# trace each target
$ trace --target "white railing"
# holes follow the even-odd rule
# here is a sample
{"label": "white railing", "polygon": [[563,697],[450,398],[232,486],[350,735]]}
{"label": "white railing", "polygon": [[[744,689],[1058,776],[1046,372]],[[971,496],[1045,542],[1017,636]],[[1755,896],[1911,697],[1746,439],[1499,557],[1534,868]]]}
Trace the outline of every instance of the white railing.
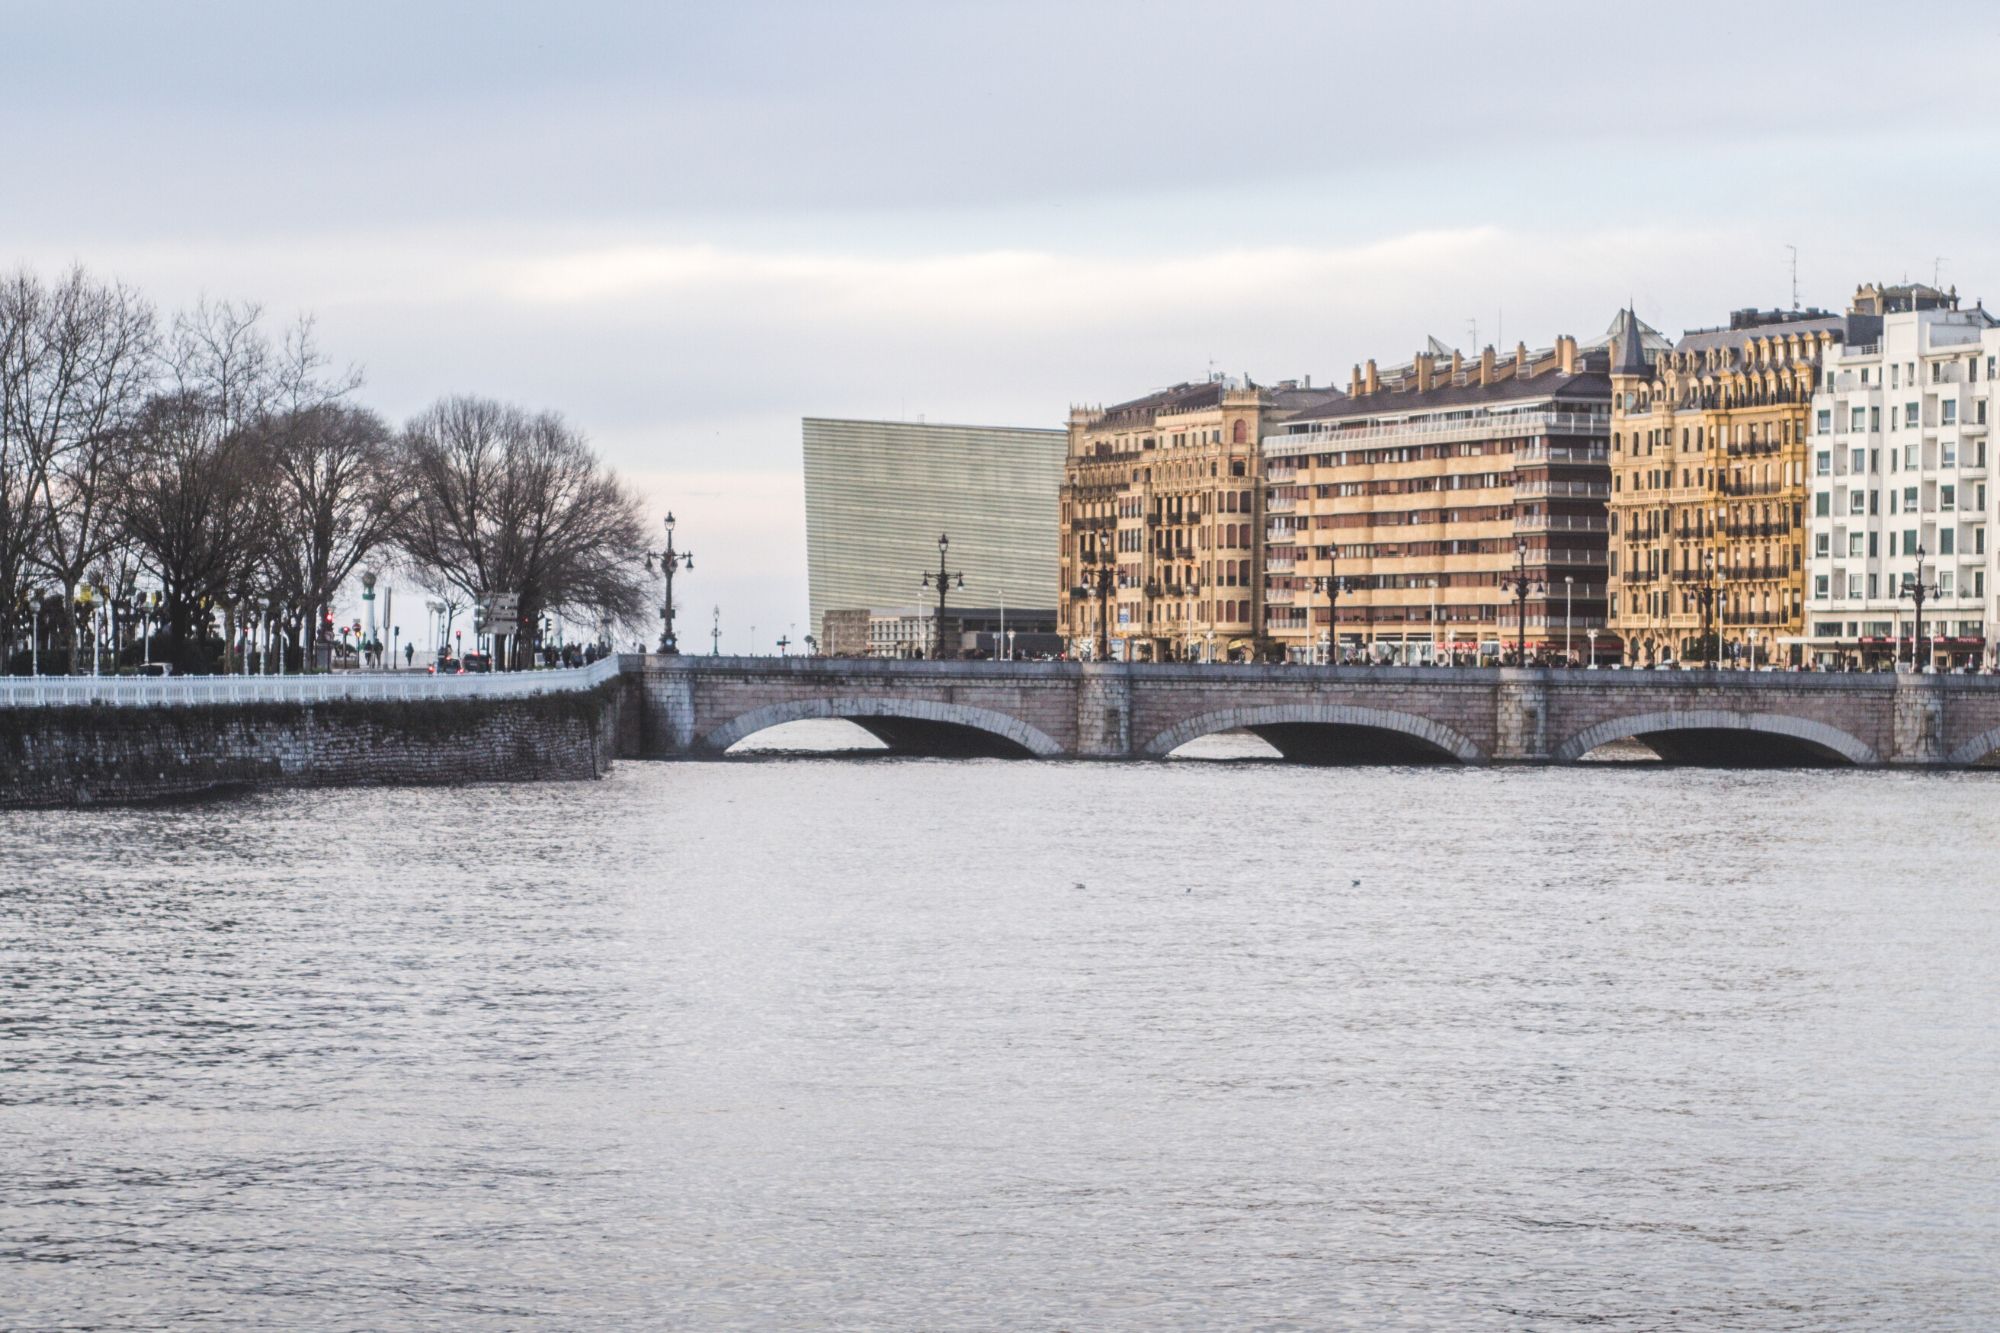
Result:
{"label": "white railing", "polygon": [[1561,481],[1546,479],[1527,479],[1514,481],[1513,493],[1516,498],[1536,498],[1541,497],[1564,498],[1608,499],[1611,491],[1609,483]]}
{"label": "white railing", "polygon": [[1296,509],[1297,501],[1295,497],[1287,496],[1270,496],[1266,503],[1267,512],[1274,513],[1291,513]]}
{"label": "white railing", "polygon": [[1260,446],[1266,458],[1364,447],[1548,435],[1609,436],[1609,413],[1528,412],[1482,413],[1467,417],[1418,417],[1406,421],[1343,429],[1337,422],[1299,424],[1288,432],[1264,436]]}
{"label": "white railing", "polygon": [[1602,532],[1608,531],[1608,516],[1591,516],[1529,514],[1515,516],[1514,525],[1516,530],[1536,530]]}
{"label": "white railing", "polygon": [[541,694],[588,690],[617,676],[621,667],[615,654],[582,668],[436,676],[420,670],[334,673],[286,676],[100,677],[68,676],[0,677],[0,707],[59,707],[66,706],[165,707],[247,703],[292,703],[343,700],[423,700],[481,698],[522,698]]}

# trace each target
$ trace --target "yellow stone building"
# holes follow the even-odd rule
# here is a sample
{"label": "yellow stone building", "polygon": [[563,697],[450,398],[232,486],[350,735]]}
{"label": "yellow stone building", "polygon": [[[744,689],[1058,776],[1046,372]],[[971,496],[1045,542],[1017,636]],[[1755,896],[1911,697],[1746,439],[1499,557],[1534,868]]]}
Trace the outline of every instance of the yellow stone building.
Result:
{"label": "yellow stone building", "polygon": [[1585,346],[1566,336],[1538,353],[1520,344],[1505,358],[1488,346],[1474,362],[1436,342],[1399,368],[1357,367],[1349,393],[1337,402],[1303,411],[1266,432],[1263,446],[1268,494],[1266,623],[1270,637],[1291,660],[1476,664],[1517,659],[1582,661],[1604,637],[1609,339]]}
{"label": "yellow stone building", "polygon": [[1752,309],[1734,312],[1727,326],[1690,331],[1651,364],[1621,354],[1612,364],[1610,629],[1625,643],[1627,662],[1644,666],[1664,662],[1797,663],[1803,652],[1808,413],[1821,368],[1829,349],[1848,342],[1853,315]]}
{"label": "yellow stone building", "polygon": [[1094,657],[1099,652],[1101,607],[1111,658],[1148,661],[1223,660],[1255,655],[1262,610],[1260,434],[1270,422],[1340,397],[1338,391],[1287,382],[1272,388],[1223,378],[1184,384],[1106,408],[1074,408],[1070,414],[1068,452],[1060,501],[1061,563],[1059,625],[1075,656]]}

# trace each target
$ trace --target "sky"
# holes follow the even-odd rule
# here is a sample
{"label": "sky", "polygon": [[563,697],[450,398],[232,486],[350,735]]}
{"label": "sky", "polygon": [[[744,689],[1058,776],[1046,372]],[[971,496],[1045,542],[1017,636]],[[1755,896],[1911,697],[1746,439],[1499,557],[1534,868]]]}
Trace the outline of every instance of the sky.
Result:
{"label": "sky", "polygon": [[1795,245],[1800,301],[1840,309],[1860,281],[1932,278],[2000,304],[2000,187],[1983,77],[2000,55],[2000,6],[1964,5],[1930,25],[1867,2],[1798,7],[1327,3],[757,3],[115,3],[0,0],[10,59],[0,92],[9,166],[0,175],[0,263],[54,271],[73,262],[144,288],[168,309],[204,295],[259,300],[281,321],[311,311],[329,353],[365,372],[362,399],[395,421],[448,393],[477,393],[566,414],[698,555],[683,581],[683,639],[703,645],[718,607],[725,651],[762,650],[807,628],[800,417],[810,415],[1060,427],[1071,404],[1115,401],[1214,371],[1344,382],[1359,360],[1406,360],[1430,335],[1462,348],[1601,333],[1626,300],[1666,333],[1725,321],[1731,308],[1791,304]]}

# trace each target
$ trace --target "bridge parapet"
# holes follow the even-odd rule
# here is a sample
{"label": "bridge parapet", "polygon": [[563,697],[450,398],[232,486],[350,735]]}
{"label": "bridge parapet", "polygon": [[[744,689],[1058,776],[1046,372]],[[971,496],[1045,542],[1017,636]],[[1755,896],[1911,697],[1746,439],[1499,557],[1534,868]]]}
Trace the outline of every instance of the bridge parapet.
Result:
{"label": "bridge parapet", "polygon": [[1706,671],[1610,672],[1551,669],[1386,668],[1104,663],[913,662],[865,659],[648,657],[623,658],[624,669],[644,695],[644,739],[635,752],[661,756],[716,754],[759,729],[800,718],[846,717],[898,747],[921,753],[992,753],[1108,759],[1159,758],[1200,735],[1247,728],[1307,762],[1570,763],[1609,741],[1637,738],[1671,760],[1730,763],[1833,762],[1919,766],[1973,763],[2000,748],[2000,677]]}

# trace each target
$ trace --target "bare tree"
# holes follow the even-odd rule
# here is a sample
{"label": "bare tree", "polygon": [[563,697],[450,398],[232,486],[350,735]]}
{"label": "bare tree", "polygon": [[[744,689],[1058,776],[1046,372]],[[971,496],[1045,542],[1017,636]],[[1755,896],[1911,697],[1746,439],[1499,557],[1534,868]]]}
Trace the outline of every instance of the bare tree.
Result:
{"label": "bare tree", "polygon": [[[118,442],[150,389],[156,338],[153,310],[136,292],[115,283],[98,283],[77,267],[51,286],[24,270],[5,283],[5,368],[0,370],[0,427],[12,457],[9,503],[18,506],[0,543],[35,542],[33,559],[65,595],[76,589],[117,541],[107,502],[106,483]],[[73,668],[81,630],[72,611],[67,626]]]}
{"label": "bare tree", "polygon": [[310,623],[331,602],[340,586],[393,535],[406,506],[390,429],[373,413],[333,401],[281,411],[258,426],[276,485],[274,531],[268,554],[271,589]]}
{"label": "bare tree", "polygon": [[473,600],[497,592],[518,593],[522,623],[534,626],[544,612],[628,621],[644,612],[644,530],[637,499],[597,457],[582,437],[553,413],[533,414],[487,399],[456,397],[443,400],[409,424],[401,443],[411,503],[399,543],[422,579],[461,590]]}
{"label": "bare tree", "polygon": [[122,444],[114,491],[119,522],[144,567],[161,583],[171,656],[182,669],[207,670],[212,655],[201,641],[213,607],[226,606],[266,558],[276,488],[267,453],[257,431],[226,428],[222,403],[195,392],[174,392],[150,401]]}

